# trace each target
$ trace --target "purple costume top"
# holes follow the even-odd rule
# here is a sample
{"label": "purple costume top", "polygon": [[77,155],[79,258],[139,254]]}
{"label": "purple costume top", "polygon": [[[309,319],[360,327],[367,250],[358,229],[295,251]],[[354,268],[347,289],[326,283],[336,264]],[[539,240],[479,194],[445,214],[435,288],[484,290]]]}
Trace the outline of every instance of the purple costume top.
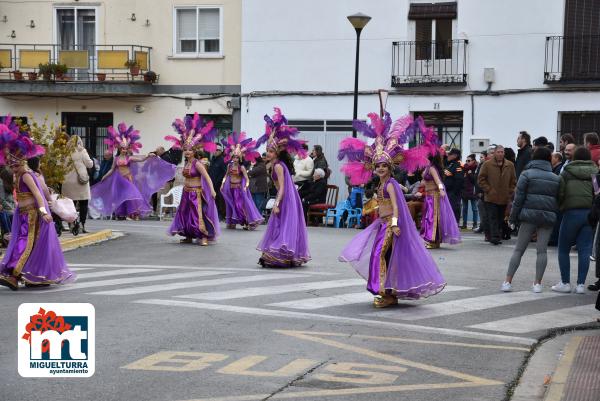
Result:
{"label": "purple costume top", "polygon": [[[461,236],[455,216],[447,196],[441,196],[439,188],[432,191],[427,191],[424,201],[421,226],[421,235],[424,240],[433,245],[441,243],[456,244],[461,242]],[[423,178],[426,182],[431,182],[435,181],[433,176],[431,175],[430,168],[437,168],[432,165],[424,171]]]}
{"label": "purple costume top", "polygon": [[412,299],[417,299],[435,295],[443,289],[446,284],[431,255],[427,250],[415,227],[399,184],[391,177],[378,192],[378,200],[380,204],[387,204],[391,208],[391,201],[387,186],[391,184],[394,190],[398,213],[398,226],[400,230],[400,235],[393,234],[391,223],[391,216],[378,219],[358,235],[354,237],[341,253],[339,260],[351,264],[358,274],[367,280],[367,288],[373,295],[394,295],[399,298]]}
{"label": "purple costume top", "polygon": [[75,281],[76,275],[67,267],[54,225],[43,220],[37,208],[43,206],[48,211],[50,210],[43,194],[43,188],[38,178],[30,172],[26,172],[20,177],[16,188],[18,203],[23,203],[27,200],[31,200],[35,198],[22,178],[27,174],[32,178],[42,197],[44,204],[38,206],[35,201],[32,205],[22,207],[17,205],[13,219],[11,234],[11,239],[0,267],[0,274],[19,278],[26,283],[35,284],[54,284]]}
{"label": "purple costume top", "polygon": [[[242,167],[238,164],[231,162],[228,166],[225,181],[221,193],[225,201],[226,207],[226,222],[229,226],[238,224],[247,226],[251,229],[255,229],[264,219],[258,210],[247,187],[247,182],[242,172]],[[232,183],[232,176],[236,176],[240,182]]]}

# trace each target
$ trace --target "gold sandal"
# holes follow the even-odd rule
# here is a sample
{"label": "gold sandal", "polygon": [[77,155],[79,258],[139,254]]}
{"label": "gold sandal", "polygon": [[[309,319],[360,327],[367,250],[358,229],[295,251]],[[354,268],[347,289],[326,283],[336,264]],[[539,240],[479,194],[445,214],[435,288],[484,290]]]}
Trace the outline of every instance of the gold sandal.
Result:
{"label": "gold sandal", "polygon": [[393,305],[397,305],[398,303],[398,298],[392,295],[387,295],[381,296],[379,295],[374,297],[374,306],[377,308],[384,308]]}
{"label": "gold sandal", "polygon": [[18,289],[18,283],[17,279],[13,277],[1,276],[0,277],[0,285],[5,286],[12,290],[13,291],[17,291]]}
{"label": "gold sandal", "polygon": [[206,238],[202,238],[200,241],[199,245],[202,246],[208,246],[209,244],[208,245],[208,240]]}

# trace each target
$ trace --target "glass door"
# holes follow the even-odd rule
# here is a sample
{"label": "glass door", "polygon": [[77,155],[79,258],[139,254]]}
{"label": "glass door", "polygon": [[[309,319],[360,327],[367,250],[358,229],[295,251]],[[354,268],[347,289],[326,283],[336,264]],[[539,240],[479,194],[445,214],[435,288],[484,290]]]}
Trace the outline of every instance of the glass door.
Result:
{"label": "glass door", "polygon": [[85,8],[56,8],[56,25],[57,43],[60,50],[88,50],[89,69],[74,69],[69,72],[75,79],[88,80],[88,74],[92,73],[95,56],[96,32],[96,24],[95,9]]}

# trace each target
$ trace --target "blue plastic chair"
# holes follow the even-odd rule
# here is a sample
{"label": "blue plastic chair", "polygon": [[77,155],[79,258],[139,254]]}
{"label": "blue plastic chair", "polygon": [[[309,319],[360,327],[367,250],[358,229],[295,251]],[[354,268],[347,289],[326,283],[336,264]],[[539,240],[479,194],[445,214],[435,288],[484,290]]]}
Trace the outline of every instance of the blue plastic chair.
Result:
{"label": "blue plastic chair", "polygon": [[[353,208],[348,210],[348,214],[347,221],[346,223],[348,228],[352,228],[356,225],[361,226],[362,209],[357,208]],[[355,222],[354,224],[352,223]]]}
{"label": "blue plastic chair", "polygon": [[346,201],[338,202],[335,208],[331,208],[326,211],[325,218],[325,226],[328,226],[329,220],[330,218],[333,219],[333,225],[337,228],[341,228],[343,213],[349,209],[349,203],[346,199]]}
{"label": "blue plastic chair", "polygon": [[364,197],[365,192],[364,188],[358,187],[353,187],[351,191],[350,197],[351,207],[354,208],[362,208],[362,200]]}

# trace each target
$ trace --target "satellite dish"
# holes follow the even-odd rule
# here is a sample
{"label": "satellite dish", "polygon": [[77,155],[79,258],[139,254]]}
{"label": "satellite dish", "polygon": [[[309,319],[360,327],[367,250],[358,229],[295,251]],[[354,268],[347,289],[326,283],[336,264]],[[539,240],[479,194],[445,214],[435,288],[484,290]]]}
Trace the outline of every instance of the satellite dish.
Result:
{"label": "satellite dish", "polygon": [[145,107],[141,105],[135,105],[133,109],[135,111],[133,112],[139,113],[143,113],[145,111]]}

